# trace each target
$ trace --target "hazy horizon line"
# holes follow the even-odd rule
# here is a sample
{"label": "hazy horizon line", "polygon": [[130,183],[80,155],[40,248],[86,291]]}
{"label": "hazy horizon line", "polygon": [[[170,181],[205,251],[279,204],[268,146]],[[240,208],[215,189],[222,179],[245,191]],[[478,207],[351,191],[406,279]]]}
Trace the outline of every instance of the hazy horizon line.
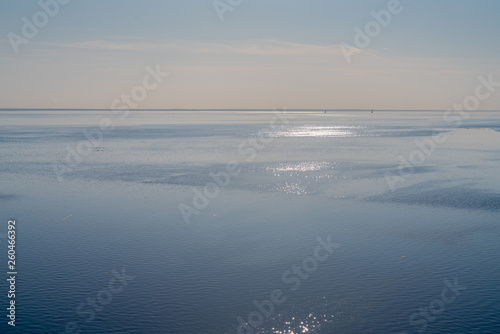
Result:
{"label": "hazy horizon line", "polygon": [[[278,111],[276,110],[285,111],[373,111],[441,111],[452,110],[450,109],[339,109],[295,108],[291,109],[271,108],[248,108],[250,109],[242,108],[169,108],[165,109],[161,108],[146,108],[142,109],[130,108],[131,109],[123,108],[119,109],[103,108],[0,108],[0,111],[19,110],[65,110],[72,111],[70,110],[79,111],[108,111],[115,110],[120,111],[124,110],[145,111]],[[473,111],[500,111],[500,109],[479,109]]]}

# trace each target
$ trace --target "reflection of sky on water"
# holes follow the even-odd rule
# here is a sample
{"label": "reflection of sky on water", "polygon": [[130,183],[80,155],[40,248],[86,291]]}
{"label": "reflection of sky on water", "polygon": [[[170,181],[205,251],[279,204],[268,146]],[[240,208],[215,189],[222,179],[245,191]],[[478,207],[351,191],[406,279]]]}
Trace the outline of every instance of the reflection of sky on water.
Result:
{"label": "reflection of sky on water", "polygon": [[301,172],[310,171],[316,171],[333,168],[333,164],[328,162],[299,162],[297,163],[281,163],[276,166],[270,166],[266,167],[266,170],[275,172],[294,171],[303,171]]}
{"label": "reflection of sky on water", "polygon": [[[271,329],[273,334],[290,334],[309,333],[313,333],[322,327],[322,323],[323,324],[329,321],[328,319],[334,316],[326,314],[317,316],[311,312],[308,316],[302,319],[294,317],[292,317],[290,321],[286,321],[281,325],[277,328],[275,327]],[[258,333],[266,333],[264,331]]]}
{"label": "reflection of sky on water", "polygon": [[283,192],[289,194],[301,195],[310,193],[310,191],[308,191],[306,186],[304,186],[297,182],[286,182],[283,184],[279,184],[275,186],[274,190],[279,192]]}
{"label": "reflection of sky on water", "polygon": [[[269,191],[283,192],[288,194],[301,195],[313,193],[310,186],[311,182],[320,179],[334,177],[330,174],[336,163],[328,162],[305,161],[303,162],[295,162],[279,163],[276,165],[270,165],[265,167],[265,171],[270,172],[274,178],[278,177],[282,180],[287,180],[283,182],[269,182],[269,184],[260,185],[260,189],[265,189]],[[322,171],[327,171],[326,175],[323,173],[312,173]]]}
{"label": "reflection of sky on water", "polygon": [[291,127],[283,131],[276,131],[269,134],[269,137],[315,137],[319,138],[334,137],[351,137],[359,135],[359,130],[362,127],[340,126],[299,126],[295,127]]}

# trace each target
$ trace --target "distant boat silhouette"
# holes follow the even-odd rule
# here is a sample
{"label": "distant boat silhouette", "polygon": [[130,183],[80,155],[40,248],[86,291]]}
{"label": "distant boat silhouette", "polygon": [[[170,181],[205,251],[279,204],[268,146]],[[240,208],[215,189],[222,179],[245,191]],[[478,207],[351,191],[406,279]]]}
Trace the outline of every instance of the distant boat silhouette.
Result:
{"label": "distant boat silhouette", "polygon": [[371,113],[373,113],[373,109],[372,108]]}

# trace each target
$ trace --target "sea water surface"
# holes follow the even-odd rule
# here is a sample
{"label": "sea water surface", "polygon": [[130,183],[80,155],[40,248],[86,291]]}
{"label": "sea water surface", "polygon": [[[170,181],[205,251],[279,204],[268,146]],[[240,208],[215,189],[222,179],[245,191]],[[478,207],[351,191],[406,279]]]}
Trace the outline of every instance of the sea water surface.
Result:
{"label": "sea water surface", "polygon": [[287,333],[500,333],[500,111],[475,111],[466,119],[444,117],[446,111],[349,111],[141,110],[115,113],[104,110],[0,110],[0,247],[4,261],[2,272],[7,273],[7,219],[17,218],[17,246],[16,327],[7,325],[8,283],[2,278],[0,333]]}

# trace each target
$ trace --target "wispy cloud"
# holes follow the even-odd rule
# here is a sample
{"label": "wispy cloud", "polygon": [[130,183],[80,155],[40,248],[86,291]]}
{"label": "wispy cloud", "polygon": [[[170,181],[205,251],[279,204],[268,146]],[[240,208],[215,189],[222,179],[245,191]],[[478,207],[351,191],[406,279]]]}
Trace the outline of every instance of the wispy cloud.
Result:
{"label": "wispy cloud", "polygon": [[212,41],[180,40],[168,41],[145,39],[125,39],[116,38],[63,43],[44,43],[45,45],[53,47],[93,50],[114,51],[136,51],[140,52],[149,51],[163,51],[174,50],[197,53],[213,54],[224,53],[228,53],[252,55],[274,55],[278,56],[297,55],[319,54],[337,56],[343,55],[337,45],[319,45],[299,43],[294,43],[285,41],[260,39],[256,40],[236,41]]}
{"label": "wispy cloud", "polygon": [[138,51],[157,50],[158,46],[153,43],[135,42],[131,42],[127,43],[123,42],[108,40],[102,40],[92,40],[77,42],[58,43],[54,43],[48,42],[43,44],[48,46],[60,48],[80,49],[91,50],[101,50],[105,51],[107,50],[130,51]]}

